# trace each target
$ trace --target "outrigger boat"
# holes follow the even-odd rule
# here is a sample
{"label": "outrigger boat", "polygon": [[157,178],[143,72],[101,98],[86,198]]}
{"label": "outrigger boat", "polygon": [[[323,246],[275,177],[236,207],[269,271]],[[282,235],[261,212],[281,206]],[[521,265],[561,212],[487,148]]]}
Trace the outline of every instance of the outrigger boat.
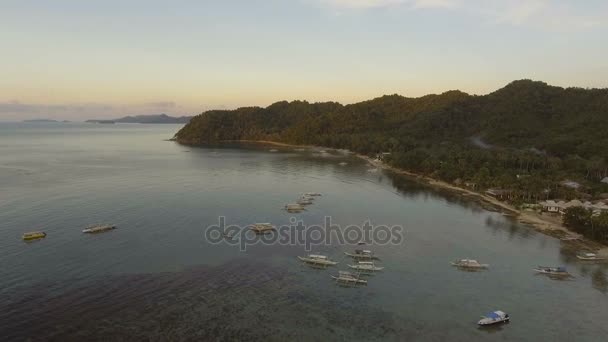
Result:
{"label": "outrigger boat", "polygon": [[533,270],[536,272],[542,274],[544,274],[556,276],[571,276],[571,274],[567,272],[566,268],[561,266],[559,267],[555,267],[539,266]]}
{"label": "outrigger boat", "polygon": [[256,223],[251,226],[251,230],[252,230],[257,234],[263,234],[274,231],[276,229],[275,228],[272,224],[268,223]]}
{"label": "outrigger boat", "polygon": [[344,252],[344,254],[354,259],[369,260],[379,260],[379,256],[378,258],[372,251],[368,250],[366,250],[356,249],[354,254],[352,253]]}
{"label": "outrigger boat", "polygon": [[490,266],[487,264],[480,264],[477,260],[469,259],[463,259],[452,262],[451,265],[454,266],[461,268],[474,269],[486,269]]}
{"label": "outrigger boat", "polygon": [[346,265],[349,267],[353,269],[357,270],[361,272],[373,272],[380,271],[384,270],[384,267],[381,267],[375,266],[373,262],[365,261],[360,261],[355,265]]}
{"label": "outrigger boat", "polygon": [[284,209],[288,211],[288,212],[292,212],[297,213],[305,210],[304,206],[300,204],[296,203],[297,204],[289,204],[285,205]]}
{"label": "outrigger boat", "polygon": [[608,258],[604,257],[601,257],[594,253],[585,252],[581,252],[576,255],[577,258],[581,260],[590,261],[594,261],[605,260]]}
{"label": "outrigger boat", "polygon": [[31,241],[45,238],[47,234],[43,232],[27,232],[29,233],[25,233],[22,235],[22,239],[25,241]]}
{"label": "outrigger boat", "polygon": [[339,271],[339,272],[338,276],[334,276],[332,275],[331,277],[336,280],[337,283],[340,283],[346,285],[367,285],[367,280],[362,279],[361,280],[359,275],[354,275],[353,273],[344,271]]}
{"label": "outrigger boat", "polygon": [[310,198],[303,197],[297,201],[297,204],[303,206],[308,205],[312,205],[314,203],[312,199]]}
{"label": "outrigger boat", "polygon": [[298,259],[308,264],[315,266],[333,266],[338,264],[339,263],[331,260],[329,260],[327,256],[311,254],[306,257],[304,257],[298,256]]}
{"label": "outrigger boat", "polygon": [[307,192],[309,193],[305,193],[304,195],[309,197],[313,197],[322,196],[322,194],[321,193],[311,192]]}
{"label": "outrigger boat", "polygon": [[502,311],[495,311],[490,313],[485,316],[482,316],[482,319],[478,321],[478,325],[483,326],[491,325],[500,323],[507,322],[511,319],[510,318],[508,314]]}
{"label": "outrigger boat", "polygon": [[108,231],[116,229],[116,226],[111,224],[107,224],[103,225],[93,225],[86,228],[81,232],[91,234],[95,233],[99,233]]}

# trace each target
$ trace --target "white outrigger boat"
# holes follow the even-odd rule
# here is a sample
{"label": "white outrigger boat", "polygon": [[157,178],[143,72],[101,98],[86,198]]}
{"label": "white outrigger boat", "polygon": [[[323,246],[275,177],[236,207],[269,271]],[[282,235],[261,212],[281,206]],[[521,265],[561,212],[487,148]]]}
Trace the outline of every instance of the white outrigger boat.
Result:
{"label": "white outrigger boat", "polygon": [[338,262],[333,261],[327,258],[329,257],[322,255],[311,254],[305,257],[298,256],[298,259],[308,264],[315,266],[323,266],[321,267],[329,266],[333,266],[338,264]]}
{"label": "white outrigger boat", "polygon": [[380,271],[384,270],[384,267],[381,267],[375,266],[373,262],[365,261],[360,261],[355,265],[346,265],[349,267],[358,271],[363,272],[373,272]]}
{"label": "white outrigger boat", "polygon": [[534,269],[534,271],[541,274],[545,274],[555,276],[570,276],[572,275],[568,272],[567,272],[566,268],[561,266],[557,267],[538,266],[538,267]]}
{"label": "white outrigger boat", "polygon": [[263,234],[271,232],[275,230],[275,227],[270,223],[256,223],[252,225],[251,226],[251,230],[252,230],[257,234]]}
{"label": "white outrigger boat", "polygon": [[354,275],[353,273],[344,271],[339,271],[339,272],[338,276],[334,276],[332,275],[331,277],[336,280],[337,283],[340,283],[346,285],[367,285],[367,280],[362,279],[361,280],[359,275]]}
{"label": "white outrigger boat", "polygon": [[478,325],[483,326],[491,325],[500,323],[507,322],[511,319],[510,318],[508,314],[502,311],[495,311],[490,313],[485,316],[482,316],[481,320],[478,321]]}
{"label": "white outrigger boat", "polygon": [[372,251],[369,250],[365,250],[357,249],[356,248],[355,253],[352,253],[344,252],[344,254],[354,259],[361,260],[379,260],[379,256],[378,258]]}
{"label": "white outrigger boat", "polygon": [[490,266],[487,264],[480,264],[477,260],[469,259],[463,259],[452,262],[451,265],[454,266],[461,268],[472,269],[486,269]]}
{"label": "white outrigger boat", "polygon": [[607,258],[598,256],[596,253],[584,252],[580,252],[582,253],[578,253],[576,256],[579,260],[590,261],[596,261],[607,260]]}
{"label": "white outrigger boat", "polygon": [[106,224],[104,225],[95,225],[89,226],[83,230],[81,232],[91,234],[95,233],[99,233],[108,231],[116,229],[116,226],[111,224]]}

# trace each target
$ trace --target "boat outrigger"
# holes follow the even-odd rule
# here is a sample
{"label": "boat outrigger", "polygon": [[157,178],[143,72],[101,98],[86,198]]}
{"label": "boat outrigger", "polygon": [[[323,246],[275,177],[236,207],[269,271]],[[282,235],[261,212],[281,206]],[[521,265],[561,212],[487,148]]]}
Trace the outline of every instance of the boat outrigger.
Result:
{"label": "boat outrigger", "polygon": [[275,230],[275,227],[270,223],[256,223],[252,225],[251,226],[251,230],[252,230],[257,234],[263,234],[271,232]]}
{"label": "boat outrigger", "polygon": [[485,316],[482,316],[482,319],[478,321],[478,325],[483,326],[491,325],[500,323],[507,322],[511,319],[510,318],[508,314],[502,311],[495,311],[490,313]]}
{"label": "boat outrigger", "polygon": [[311,255],[309,255],[305,257],[298,256],[298,259],[308,264],[315,266],[333,266],[338,264],[338,262],[333,261],[327,258],[329,257],[322,255],[309,254]]}
{"label": "boat outrigger", "polygon": [[367,285],[367,280],[362,279],[361,280],[359,275],[356,275],[350,272],[343,271],[339,271],[339,272],[338,276],[332,276],[334,275],[330,276],[337,281],[335,282],[345,285]]}
{"label": "boat outrigger", "polygon": [[605,257],[601,257],[594,253],[586,252],[581,252],[576,255],[576,256],[579,260],[590,261],[594,261],[607,260],[607,258]]}
{"label": "boat outrigger", "polygon": [[357,264],[353,265],[346,265],[349,267],[358,271],[367,273],[371,272],[375,272],[384,270],[384,267],[381,267],[375,266],[373,262],[365,261],[359,261]]}
{"label": "boat outrigger", "polygon": [[470,269],[486,269],[490,266],[487,264],[480,264],[477,260],[469,259],[463,259],[452,262],[451,265],[454,266],[461,268]]}
{"label": "boat outrigger", "polygon": [[116,226],[111,224],[106,224],[102,225],[93,225],[86,228],[81,232],[91,234],[95,233],[99,233],[108,231],[116,229]]}
{"label": "boat outrigger", "polygon": [[533,270],[536,272],[542,274],[544,274],[556,276],[571,276],[571,274],[567,271],[565,267],[559,266],[561,267],[555,267],[539,266]]}
{"label": "boat outrigger", "polygon": [[29,233],[25,233],[22,235],[22,239],[25,241],[31,241],[45,238],[47,234],[43,232],[27,232]]}
{"label": "boat outrigger", "polygon": [[372,251],[368,250],[357,249],[356,248],[355,253],[352,253],[344,252],[344,254],[354,259],[363,260],[379,260],[379,256],[378,258]]}

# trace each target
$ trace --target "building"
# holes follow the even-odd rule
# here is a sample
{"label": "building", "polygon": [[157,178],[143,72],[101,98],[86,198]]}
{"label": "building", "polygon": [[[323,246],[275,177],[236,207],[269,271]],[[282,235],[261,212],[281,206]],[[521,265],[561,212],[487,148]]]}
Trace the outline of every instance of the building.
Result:
{"label": "building", "polygon": [[551,200],[548,201],[539,203],[542,207],[542,210],[547,212],[554,213],[559,213],[560,211],[560,207],[555,201]]}
{"label": "building", "polygon": [[550,200],[538,203],[542,206],[543,211],[551,213],[557,213],[564,214],[568,208],[575,207],[582,207],[589,210],[593,211],[593,215],[598,215],[603,212],[608,212],[608,205],[602,202],[598,202],[594,204],[588,201],[584,202],[576,199],[568,202],[561,201],[557,202]]}

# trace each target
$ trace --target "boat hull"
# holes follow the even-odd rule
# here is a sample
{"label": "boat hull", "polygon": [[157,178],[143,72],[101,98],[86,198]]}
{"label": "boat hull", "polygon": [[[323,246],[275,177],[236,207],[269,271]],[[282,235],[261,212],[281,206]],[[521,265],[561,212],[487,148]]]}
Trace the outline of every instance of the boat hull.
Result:
{"label": "boat hull", "polygon": [[338,262],[331,261],[327,260],[314,259],[302,257],[298,256],[298,259],[308,264],[314,265],[325,266],[333,266],[338,264]]}
{"label": "boat hull", "polygon": [[102,233],[114,230],[116,229],[116,226],[112,225],[108,225],[110,226],[97,227],[89,228],[84,229],[82,232],[86,234],[95,234]]}
{"label": "boat hull", "polygon": [[601,257],[589,257],[577,256],[579,255],[575,256],[580,260],[585,261],[604,261],[608,259]]}
{"label": "boat hull", "polygon": [[37,232],[33,233],[27,233],[22,236],[22,239],[25,241],[32,241],[41,239],[45,238],[47,234],[43,232]]}
{"label": "boat hull", "polygon": [[481,326],[488,326],[500,324],[509,322],[510,320],[510,318],[505,318],[505,319],[483,322],[483,320],[478,322],[478,325]]}
{"label": "boat hull", "polygon": [[379,257],[373,255],[357,254],[350,253],[346,252],[344,252],[344,254],[354,259],[369,260],[379,260]]}
{"label": "boat hull", "polygon": [[346,265],[350,268],[361,272],[378,272],[384,270],[384,267],[363,267],[359,265]]}
{"label": "boat hull", "polygon": [[367,280],[358,279],[354,278],[350,278],[338,277],[332,275],[331,277],[336,280],[336,282],[344,284],[357,285],[367,285]]}

